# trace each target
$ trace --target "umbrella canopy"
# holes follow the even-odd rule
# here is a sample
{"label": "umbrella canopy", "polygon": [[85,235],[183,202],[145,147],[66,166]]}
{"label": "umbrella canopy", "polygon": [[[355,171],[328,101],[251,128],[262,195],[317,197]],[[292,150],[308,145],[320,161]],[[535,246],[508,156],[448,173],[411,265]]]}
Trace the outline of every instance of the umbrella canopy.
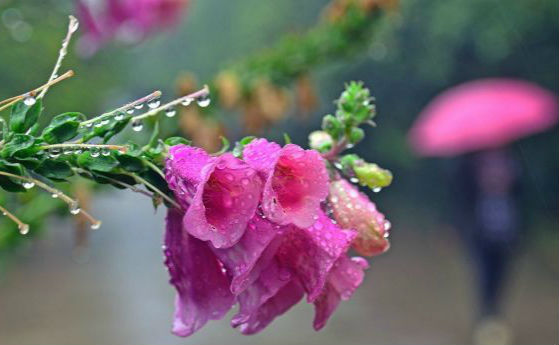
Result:
{"label": "umbrella canopy", "polygon": [[452,156],[469,152],[500,147],[520,138],[542,131],[554,125],[558,121],[556,95],[529,82],[509,79],[484,79],[470,82],[454,87],[442,93],[429,103],[419,116],[408,135],[409,143],[417,153],[423,156]]}

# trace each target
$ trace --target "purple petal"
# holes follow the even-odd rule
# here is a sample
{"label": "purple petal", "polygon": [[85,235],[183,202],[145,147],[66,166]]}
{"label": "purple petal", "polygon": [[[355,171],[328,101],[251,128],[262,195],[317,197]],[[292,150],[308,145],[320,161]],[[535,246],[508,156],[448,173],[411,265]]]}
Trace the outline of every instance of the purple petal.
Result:
{"label": "purple petal", "polygon": [[184,226],[190,234],[203,241],[210,241],[214,247],[219,248],[231,247],[238,242],[244,233],[249,221],[254,215],[259,202],[262,188],[262,181],[255,171],[242,161],[228,153],[211,160],[202,170],[202,179],[199,183],[191,205],[188,209],[183,221]]}
{"label": "purple petal", "polygon": [[253,313],[246,322],[239,325],[242,333],[246,335],[256,333],[262,330],[278,316],[288,311],[291,307],[299,302],[304,297],[304,291],[301,285],[296,279],[292,279],[289,283],[279,290],[274,296],[270,298]]}
{"label": "purple petal", "polygon": [[265,139],[256,139],[246,145],[243,151],[243,160],[260,173],[267,175],[273,170],[281,150],[281,146],[274,142],[270,142]]}
{"label": "purple petal", "polygon": [[362,258],[358,257],[350,258],[342,255],[336,262],[329,274],[327,282],[323,292],[315,301],[315,318],[313,324],[314,330],[320,330],[326,323],[337,307],[341,300],[348,300],[363,280],[364,274],[364,270],[368,267],[368,263]]}
{"label": "purple petal", "polygon": [[266,266],[275,254],[280,241],[274,241],[278,244],[270,244],[276,236],[279,226],[276,225],[258,216],[254,216],[250,221],[244,234],[240,240],[233,246],[228,248],[214,249],[214,252],[232,277],[231,288],[232,293],[237,295],[247,288],[258,276],[261,270],[257,267]]}
{"label": "purple petal", "polygon": [[234,297],[229,290],[229,281],[221,265],[207,244],[188,235],[182,228],[182,220],[183,214],[175,209],[169,209],[167,215],[164,254],[165,252],[165,262],[171,277],[170,282],[178,292],[175,302],[176,306],[172,332],[177,335],[185,337],[190,335],[203,326],[209,320],[215,320],[223,318],[233,305]]}
{"label": "purple petal", "polygon": [[319,296],[326,282],[326,279],[332,267],[337,260],[346,253],[351,243],[356,235],[356,231],[341,229],[335,224],[321,211],[315,224],[307,229],[301,229],[294,227],[285,232],[284,238],[284,242],[278,251],[278,256],[281,264],[291,269],[299,278],[308,295],[308,301],[312,302]]}

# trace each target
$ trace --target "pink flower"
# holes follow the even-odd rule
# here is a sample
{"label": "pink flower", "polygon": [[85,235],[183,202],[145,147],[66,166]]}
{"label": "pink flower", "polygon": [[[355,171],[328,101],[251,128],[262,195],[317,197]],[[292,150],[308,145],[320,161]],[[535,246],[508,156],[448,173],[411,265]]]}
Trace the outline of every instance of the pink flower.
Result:
{"label": "pink flower", "polygon": [[390,224],[382,213],[378,211],[375,204],[369,200],[367,196],[362,193],[354,186],[344,179],[341,179],[331,182],[330,189],[329,202],[332,208],[333,216],[340,226],[345,228],[358,230],[358,235],[353,242],[353,246],[359,254],[367,256],[377,255],[382,253],[389,249],[390,244],[388,238]]}
{"label": "pink flower", "polygon": [[325,198],[328,191],[328,179],[323,161],[315,151],[306,151],[294,145],[287,145],[283,148],[264,140],[257,140],[246,147],[243,161],[227,153],[214,157],[199,149],[184,145],[171,147],[166,163],[166,181],[184,210],[171,209],[168,214],[165,247],[166,264],[177,292],[173,333],[186,337],[204,325],[208,320],[221,319],[235,303],[239,303],[239,311],[232,317],[231,326],[239,328],[243,335],[257,333],[308,295],[306,301],[315,305],[314,329],[319,330],[324,326],[342,300],[347,300],[362,282],[367,263],[363,258],[348,258],[347,252],[358,235],[357,231],[340,227],[322,211],[320,204]]}
{"label": "pink flower", "polygon": [[262,200],[262,208],[265,216],[274,222],[282,225],[291,224],[304,228],[311,226],[316,220],[321,202],[328,196],[328,174],[323,160],[319,153],[313,150],[305,150],[296,145],[288,144],[281,148],[278,144],[262,139],[256,139],[246,146],[243,153],[244,159],[247,163],[261,174],[265,180],[264,190]]}
{"label": "pink flower", "polygon": [[178,21],[181,12],[188,4],[189,0],[105,0],[99,1],[79,0],[77,4],[77,13],[81,20],[85,31],[78,45],[79,51],[84,55],[89,56],[96,52],[100,46],[109,40],[115,38],[130,43],[136,43],[155,31],[173,25]]}

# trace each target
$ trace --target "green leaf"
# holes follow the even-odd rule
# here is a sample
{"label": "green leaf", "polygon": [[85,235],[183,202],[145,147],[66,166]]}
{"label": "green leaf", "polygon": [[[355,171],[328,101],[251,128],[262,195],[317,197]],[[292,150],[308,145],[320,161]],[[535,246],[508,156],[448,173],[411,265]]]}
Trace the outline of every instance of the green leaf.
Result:
{"label": "green leaf", "polygon": [[50,179],[57,180],[64,180],[73,175],[73,172],[69,164],[63,161],[59,161],[50,159],[45,159],[34,171],[39,174]]}
{"label": "green leaf", "polygon": [[170,137],[164,140],[164,144],[168,146],[175,146],[180,144],[187,145],[191,145],[192,142],[191,141],[181,137]]}
{"label": "green leaf", "polygon": [[[0,187],[9,192],[23,192],[27,190],[21,185],[21,180],[17,180],[4,175],[0,175]],[[21,176],[25,175],[24,174],[24,168],[18,163],[11,163],[0,159],[0,170],[5,172]]]}
{"label": "green leaf", "polygon": [[283,135],[284,140],[285,144],[291,144],[292,142],[291,138],[290,137],[287,133],[284,132]]}
{"label": "green leaf", "polygon": [[36,123],[39,116],[42,110],[42,99],[37,99],[34,104],[30,106],[26,105],[22,100],[14,104],[11,109],[10,122],[10,130],[16,133],[24,133]]}
{"label": "green leaf", "polygon": [[46,142],[50,144],[61,143],[71,139],[78,135],[78,131],[79,127],[81,121],[85,120],[85,116],[83,114],[75,112],[68,112],[55,116],[49,125],[43,130],[42,135],[42,139]]}
{"label": "green leaf", "polygon": [[23,134],[15,134],[9,142],[5,144],[1,151],[0,155],[5,158],[14,156],[21,157],[28,157],[40,150],[36,147],[34,147],[35,142],[35,138],[29,135]]}
{"label": "green leaf", "polygon": [[156,147],[158,143],[159,131],[159,121],[156,121],[149,141],[147,145],[148,147],[152,148]]}
{"label": "green leaf", "polygon": [[77,164],[81,167],[89,170],[103,172],[110,172],[114,170],[119,164],[116,158],[111,155],[107,156],[101,155],[97,157],[92,157],[90,153],[84,152],[77,157]]}
{"label": "green leaf", "polygon": [[233,147],[232,153],[235,157],[240,158],[242,157],[242,152],[243,154],[244,147],[257,138],[253,136],[246,136],[236,143],[234,149]]}
{"label": "green leaf", "polygon": [[117,155],[116,157],[121,167],[128,171],[133,172],[140,172],[144,170],[145,168],[144,162],[140,158],[127,154],[120,154],[122,155]]}

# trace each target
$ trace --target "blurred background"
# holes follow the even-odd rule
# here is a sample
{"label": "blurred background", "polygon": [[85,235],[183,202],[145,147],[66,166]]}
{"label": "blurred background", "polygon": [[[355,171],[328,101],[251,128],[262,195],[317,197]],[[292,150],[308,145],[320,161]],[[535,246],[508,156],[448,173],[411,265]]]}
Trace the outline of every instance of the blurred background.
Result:
{"label": "blurred background", "polygon": [[[61,70],[73,69],[78,76],[53,88],[45,100],[46,113],[53,115],[66,111],[81,111],[90,117],[160,88],[168,100],[206,82],[219,89],[206,114],[186,114],[162,121],[164,132],[205,133],[196,140],[211,147],[204,139],[224,132],[232,141],[252,133],[280,141],[286,131],[296,144],[307,145],[307,133],[320,127],[322,115],[335,111],[334,103],[348,80],[362,80],[377,98],[377,128],[367,128],[367,138],[355,150],[364,158],[391,170],[396,178],[391,187],[370,196],[392,222],[392,250],[373,260],[365,281],[351,301],[342,304],[325,329],[317,334],[311,329],[312,306],[300,304],[257,336],[243,337],[229,327],[227,319],[212,322],[190,338],[182,339],[170,334],[174,292],[162,263],[163,209],[154,216],[151,202],[130,192],[104,189],[91,196],[91,209],[103,222],[102,230],[90,233],[86,248],[75,246],[74,222],[67,217],[46,217],[42,232],[17,243],[2,234],[0,240],[0,318],[0,344],[87,344],[110,343],[133,344],[297,344],[463,344],[477,341],[482,320],[476,262],[455,215],[471,205],[455,191],[464,158],[419,158],[409,146],[406,136],[421,110],[437,95],[450,87],[479,78],[497,77],[518,78],[534,83],[558,95],[558,1],[549,0],[402,0],[382,12],[360,20],[372,21],[333,39],[342,39],[329,59],[310,59],[295,72],[276,75],[250,60],[286,37],[304,35],[318,26],[339,21],[328,0],[239,1],[195,0],[171,10],[178,18],[146,33],[124,30],[97,43],[96,50],[88,49],[83,19],[74,45]],[[518,232],[509,248],[506,273],[499,294],[499,321],[507,327],[496,342],[554,344],[559,341],[559,319],[558,166],[557,126],[547,131],[515,142],[508,149],[523,172],[518,181]],[[77,3],[62,0],[24,1],[0,0],[0,100],[39,86],[48,78],[67,26],[67,15],[76,13]],[[254,121],[251,102],[227,107],[222,72],[234,71],[241,82],[252,65],[266,77],[262,88],[242,89],[242,93],[278,102],[280,111],[271,110],[266,122]],[[141,142],[150,132],[124,133]],[[91,9],[104,1],[87,1]],[[200,120],[190,122],[179,119],[189,116]],[[285,64],[294,65],[300,61],[286,59]]]}

